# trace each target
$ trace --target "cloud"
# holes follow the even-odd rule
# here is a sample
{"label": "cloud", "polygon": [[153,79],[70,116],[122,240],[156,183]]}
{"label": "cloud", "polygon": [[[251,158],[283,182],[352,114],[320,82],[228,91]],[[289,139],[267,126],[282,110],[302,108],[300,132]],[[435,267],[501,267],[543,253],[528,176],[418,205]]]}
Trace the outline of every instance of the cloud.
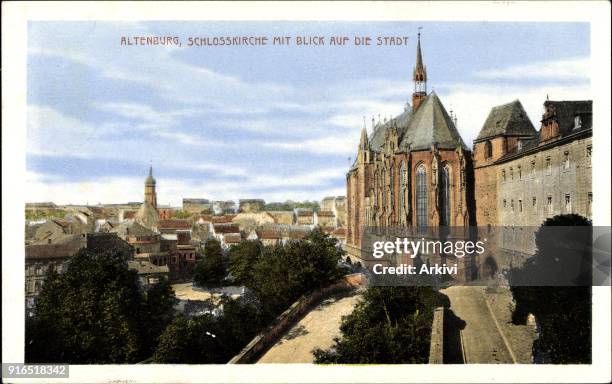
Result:
{"label": "cloud", "polygon": [[286,151],[301,152],[317,155],[324,155],[347,156],[354,155],[358,146],[359,136],[359,132],[355,130],[354,134],[349,134],[340,136],[328,135],[311,139],[302,140],[259,142],[260,145],[273,149],[278,149]]}
{"label": "cloud", "polygon": [[526,64],[486,70],[481,71],[476,73],[476,76],[485,79],[499,79],[514,80],[537,79],[544,79],[548,80],[555,79],[559,81],[576,80],[589,80],[590,76],[590,62],[589,58],[572,58],[568,59],[551,61],[544,61]]}

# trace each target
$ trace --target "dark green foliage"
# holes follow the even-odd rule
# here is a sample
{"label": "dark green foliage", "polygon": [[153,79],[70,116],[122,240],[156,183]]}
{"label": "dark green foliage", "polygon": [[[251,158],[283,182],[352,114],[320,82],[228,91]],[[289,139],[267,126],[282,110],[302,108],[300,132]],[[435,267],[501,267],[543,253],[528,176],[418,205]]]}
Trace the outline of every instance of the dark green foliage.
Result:
{"label": "dark green foliage", "polygon": [[297,202],[290,200],[288,200],[283,203],[279,202],[275,202],[269,203],[265,205],[265,211],[291,211],[297,208],[304,208],[311,209],[314,211],[318,211],[320,208],[318,201],[309,201]]}
{"label": "dark green foliage", "polygon": [[[140,288],[135,271],[128,270],[125,255],[112,251],[103,252],[82,250],[72,258],[65,273],[61,275],[50,274],[37,301],[33,317],[26,320],[26,362],[86,364],[115,363],[134,363],[146,358],[151,348],[150,342],[156,338],[170,319],[173,294],[164,286],[145,295]],[[152,319],[160,322],[150,327]]]}
{"label": "dark green foliage", "polygon": [[253,266],[261,254],[263,246],[260,241],[245,241],[231,247],[229,251],[229,272],[231,273],[237,284],[245,284],[253,280]]}
{"label": "dark green foliage", "polygon": [[218,317],[208,314],[197,316],[190,319],[180,315],[166,329],[162,336],[153,357],[154,363],[179,363],[183,364],[226,363],[244,347],[263,327],[265,323],[263,318],[255,306],[242,300],[233,300],[224,296],[221,302],[223,306],[223,314]]}
{"label": "dark green foliage", "polygon": [[310,292],[315,289],[324,287],[338,280],[345,273],[339,267],[338,263],[343,255],[343,251],[337,247],[337,240],[330,237],[316,227],[305,240],[290,242],[283,246],[271,247],[265,247],[253,266],[251,281],[244,281],[245,286],[253,291],[267,312],[276,315],[286,309],[302,295]]}
{"label": "dark green foliage", "polygon": [[351,314],[344,318],[341,327],[342,336],[335,339],[334,345],[328,350],[317,349],[313,351],[316,363],[373,364],[428,363],[431,327],[434,309],[439,306],[448,305],[448,298],[429,287],[418,287],[372,287],[366,291],[362,300]]}
{"label": "dark green foliage", "polygon": [[181,210],[173,210],[171,213],[171,218],[174,219],[187,219],[192,217],[194,215],[193,214],[187,211]]}
{"label": "dark green foliage", "polygon": [[[512,269],[510,276],[511,289],[516,305],[513,315],[513,323],[524,323],[529,313],[534,315],[538,324],[539,336],[533,345],[534,360],[538,363],[547,363],[566,364],[591,362],[591,330],[592,318],[591,307],[590,264],[580,263],[576,264],[584,255],[572,253],[572,247],[568,247],[569,239],[582,241],[581,236],[589,237],[589,230],[574,230],[574,235],[558,236],[564,232],[557,232],[545,227],[560,226],[590,226],[591,222],[580,215],[571,215],[562,215],[547,219],[536,235],[536,245],[538,249],[535,255],[520,268]],[[525,286],[526,276],[539,276],[548,286]],[[567,282],[571,277],[576,286],[568,286]]]}
{"label": "dark green foliage", "polygon": [[26,220],[34,221],[44,219],[60,219],[66,217],[67,211],[60,209],[49,209],[47,210],[25,210],[25,216]]}
{"label": "dark green foliage", "polygon": [[146,355],[151,356],[157,345],[158,339],[168,324],[170,324],[175,315],[174,307],[177,302],[173,289],[167,280],[163,280],[148,290],[146,294],[145,311],[148,315],[147,319],[146,330],[148,336],[145,342]]}
{"label": "dark green foliage", "polygon": [[206,241],[202,259],[197,263],[194,271],[193,280],[196,285],[204,287],[217,287],[223,285],[226,273],[224,257],[220,242],[215,239],[210,239]]}

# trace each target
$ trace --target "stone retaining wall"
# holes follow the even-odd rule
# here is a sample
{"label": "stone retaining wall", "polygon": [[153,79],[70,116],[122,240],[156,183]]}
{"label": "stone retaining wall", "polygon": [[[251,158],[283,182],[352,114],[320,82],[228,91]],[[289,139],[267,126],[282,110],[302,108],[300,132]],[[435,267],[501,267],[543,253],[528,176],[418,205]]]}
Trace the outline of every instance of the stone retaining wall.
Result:
{"label": "stone retaining wall", "polygon": [[346,276],[340,281],[327,287],[316,290],[307,296],[303,296],[280,315],[279,315],[267,329],[255,337],[240,353],[232,358],[228,363],[231,364],[249,364],[254,363],[272,346],[306,313],[315,305],[325,298],[331,295],[342,292],[347,292],[365,285],[365,276],[361,274],[352,274]]}

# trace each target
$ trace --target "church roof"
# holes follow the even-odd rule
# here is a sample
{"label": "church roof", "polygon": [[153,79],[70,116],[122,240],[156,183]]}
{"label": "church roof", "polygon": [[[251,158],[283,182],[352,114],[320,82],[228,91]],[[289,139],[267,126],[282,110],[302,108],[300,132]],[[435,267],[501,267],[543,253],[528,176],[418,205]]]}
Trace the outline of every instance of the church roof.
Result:
{"label": "church roof", "polygon": [[[575,116],[581,116],[581,125],[580,129],[585,129],[592,128],[592,100],[564,101],[551,101],[547,100],[544,104],[546,106],[551,105],[553,108],[553,115],[549,117],[554,117],[558,123],[560,132],[570,132],[575,130]],[[542,117],[545,118],[546,114]]]}
{"label": "church roof", "polygon": [[469,150],[463,141],[457,130],[453,121],[442,104],[436,93],[432,92],[423,102],[417,110],[413,113],[401,138],[400,148],[407,148],[409,145],[411,150],[420,150],[429,149],[433,143],[437,144],[438,148],[454,149],[460,146],[465,150]]}
{"label": "church roof", "polygon": [[458,132],[452,119],[445,109],[442,103],[436,93],[432,92],[423,102],[419,108],[415,111],[408,109],[399,115],[385,123],[377,125],[371,136],[370,143],[370,148],[375,151],[379,152],[384,146],[386,131],[393,126],[397,128],[400,141],[400,148],[405,149],[409,145],[412,150],[419,150],[430,149],[433,142],[437,143],[438,148],[453,149],[460,145],[463,149],[469,150]]}
{"label": "church roof", "polygon": [[149,172],[148,176],[145,181],[145,185],[155,185],[156,182],[154,178],[153,179],[152,170],[152,165],[149,170]]}
{"label": "church roof", "polygon": [[500,135],[527,135],[532,136],[537,134],[535,129],[519,100],[515,100],[509,103],[493,107],[490,112],[476,140],[476,141]]}
{"label": "church roof", "polygon": [[371,136],[370,141],[370,149],[378,152],[383,148],[385,140],[385,135],[387,130],[394,124],[396,124],[398,131],[398,133],[401,137],[411,118],[412,114],[410,108],[399,115],[385,123],[376,125],[374,131]]}

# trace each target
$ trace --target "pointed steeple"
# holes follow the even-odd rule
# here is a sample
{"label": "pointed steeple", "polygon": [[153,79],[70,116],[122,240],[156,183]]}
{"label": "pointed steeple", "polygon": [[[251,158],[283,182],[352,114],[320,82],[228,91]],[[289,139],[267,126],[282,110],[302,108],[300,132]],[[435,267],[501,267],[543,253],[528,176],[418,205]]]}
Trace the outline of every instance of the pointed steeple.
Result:
{"label": "pointed steeple", "polygon": [[361,132],[360,140],[359,149],[369,149],[369,143],[366,126],[365,121],[365,115],[364,117],[364,121],[363,126]]}
{"label": "pointed steeple", "polygon": [[423,27],[419,27],[417,46],[417,51],[416,64],[413,71],[414,91],[412,99],[413,111],[417,110],[427,96],[427,77],[426,68],[423,63],[420,40],[420,29]]}

